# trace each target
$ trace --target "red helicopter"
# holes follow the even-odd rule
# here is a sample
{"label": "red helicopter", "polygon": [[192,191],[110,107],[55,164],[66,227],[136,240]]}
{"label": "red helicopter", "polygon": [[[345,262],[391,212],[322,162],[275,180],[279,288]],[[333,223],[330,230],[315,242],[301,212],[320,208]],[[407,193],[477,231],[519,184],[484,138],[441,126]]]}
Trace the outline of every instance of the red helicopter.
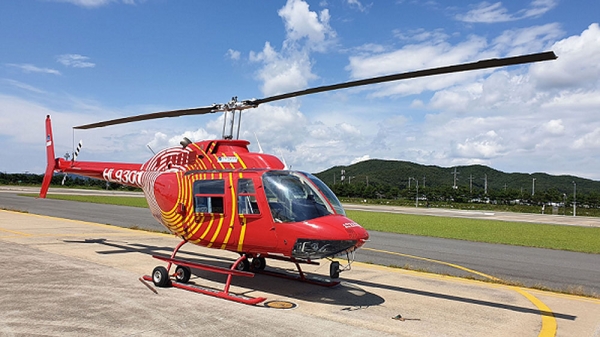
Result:
{"label": "red helicopter", "polygon": [[[152,113],[73,127],[77,129],[87,129],[152,119],[221,112],[225,113],[222,139],[193,142],[184,137],[180,147],[167,148],[157,153],[144,164],[76,161],[55,158],[53,136],[50,115],[46,119],[46,146],[48,163],[39,197],[45,198],[54,172],[70,173],[141,188],[154,218],[182,240],[174,249],[170,257],[153,256],[167,263],[166,267],[158,266],[145,279],[160,287],[172,286],[248,304],[258,304],[266,298],[247,298],[229,292],[232,276],[253,276],[255,272],[290,277],[265,270],[266,258],[288,261],[295,264],[298,272],[294,279],[327,286],[335,285],[341,271],[349,270],[356,250],[367,242],[369,235],[365,229],[347,217],[339,200],[326,184],[310,173],[288,170],[285,164],[273,155],[249,152],[249,141],[239,140],[241,112],[261,104],[320,92],[413,78],[557,59],[552,51],[541,53],[483,61],[378,77],[313,88],[260,99],[238,101],[235,97],[228,103],[196,108]],[[178,251],[187,242],[207,247],[237,252],[240,256],[229,269],[175,258]],[[229,275],[222,292],[190,285],[191,267]],[[323,281],[309,278],[301,271],[300,264],[319,264],[316,259],[331,259],[329,281]],[[344,267],[332,258],[344,255],[348,263]],[[171,265],[176,265],[174,273],[170,273]],[[234,138],[234,127],[238,132]]]}

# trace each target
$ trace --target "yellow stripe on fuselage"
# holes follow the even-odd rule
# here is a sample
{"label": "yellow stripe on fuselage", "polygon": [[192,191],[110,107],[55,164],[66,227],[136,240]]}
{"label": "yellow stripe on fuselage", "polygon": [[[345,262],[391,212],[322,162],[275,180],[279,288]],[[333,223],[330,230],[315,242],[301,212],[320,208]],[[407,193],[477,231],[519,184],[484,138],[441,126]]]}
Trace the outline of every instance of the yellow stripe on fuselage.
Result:
{"label": "yellow stripe on fuselage", "polygon": [[237,202],[237,198],[235,197],[236,191],[234,187],[233,178],[233,173],[229,173],[229,179],[231,195],[231,205],[232,205],[229,228],[227,232],[226,236],[222,245],[221,244],[221,249],[225,249],[232,232],[234,227],[234,222],[236,213]]}

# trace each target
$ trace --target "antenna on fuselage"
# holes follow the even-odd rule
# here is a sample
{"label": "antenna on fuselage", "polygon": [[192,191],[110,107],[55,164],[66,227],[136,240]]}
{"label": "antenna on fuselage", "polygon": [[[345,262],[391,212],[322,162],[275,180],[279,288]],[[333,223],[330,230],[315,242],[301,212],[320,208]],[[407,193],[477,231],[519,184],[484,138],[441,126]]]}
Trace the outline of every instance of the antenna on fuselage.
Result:
{"label": "antenna on fuselage", "polygon": [[257,143],[257,145],[259,149],[259,153],[262,153],[260,154],[264,153],[264,152],[261,146],[258,138],[255,132],[254,133]]}
{"label": "antenna on fuselage", "polygon": [[147,144],[147,148],[154,154],[152,155],[156,155],[155,151],[151,148],[149,144]]}

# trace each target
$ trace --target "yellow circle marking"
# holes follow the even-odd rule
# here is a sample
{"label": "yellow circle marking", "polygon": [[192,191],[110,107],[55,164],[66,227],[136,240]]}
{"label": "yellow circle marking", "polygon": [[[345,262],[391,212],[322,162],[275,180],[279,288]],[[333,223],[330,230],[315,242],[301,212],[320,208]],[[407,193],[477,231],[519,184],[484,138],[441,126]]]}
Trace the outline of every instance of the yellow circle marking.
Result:
{"label": "yellow circle marking", "polygon": [[267,307],[277,309],[292,309],[298,306],[294,303],[286,301],[270,301],[263,304]]}

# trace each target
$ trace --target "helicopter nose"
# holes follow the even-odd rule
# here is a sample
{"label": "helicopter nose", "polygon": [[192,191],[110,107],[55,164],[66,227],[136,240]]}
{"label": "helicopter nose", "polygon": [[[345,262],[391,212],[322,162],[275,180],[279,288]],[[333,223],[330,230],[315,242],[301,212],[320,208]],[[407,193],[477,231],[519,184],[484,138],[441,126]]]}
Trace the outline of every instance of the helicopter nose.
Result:
{"label": "helicopter nose", "polygon": [[319,237],[303,238],[298,238],[295,243],[292,252],[292,257],[307,259],[317,259],[334,256],[347,252],[351,252],[363,246],[369,237],[368,232],[356,222],[341,216],[327,218],[329,224],[320,228],[330,230],[329,232],[323,231]]}
{"label": "helicopter nose", "polygon": [[348,235],[349,239],[356,240],[355,248],[359,248],[367,242],[369,238],[368,232],[361,226],[357,223],[353,221],[349,221],[342,224],[344,228]]}
{"label": "helicopter nose", "polygon": [[175,206],[178,202],[179,194],[179,185],[177,179],[176,173],[163,173],[157,177],[153,187],[154,196],[158,205],[162,211],[167,212],[173,210]]}

